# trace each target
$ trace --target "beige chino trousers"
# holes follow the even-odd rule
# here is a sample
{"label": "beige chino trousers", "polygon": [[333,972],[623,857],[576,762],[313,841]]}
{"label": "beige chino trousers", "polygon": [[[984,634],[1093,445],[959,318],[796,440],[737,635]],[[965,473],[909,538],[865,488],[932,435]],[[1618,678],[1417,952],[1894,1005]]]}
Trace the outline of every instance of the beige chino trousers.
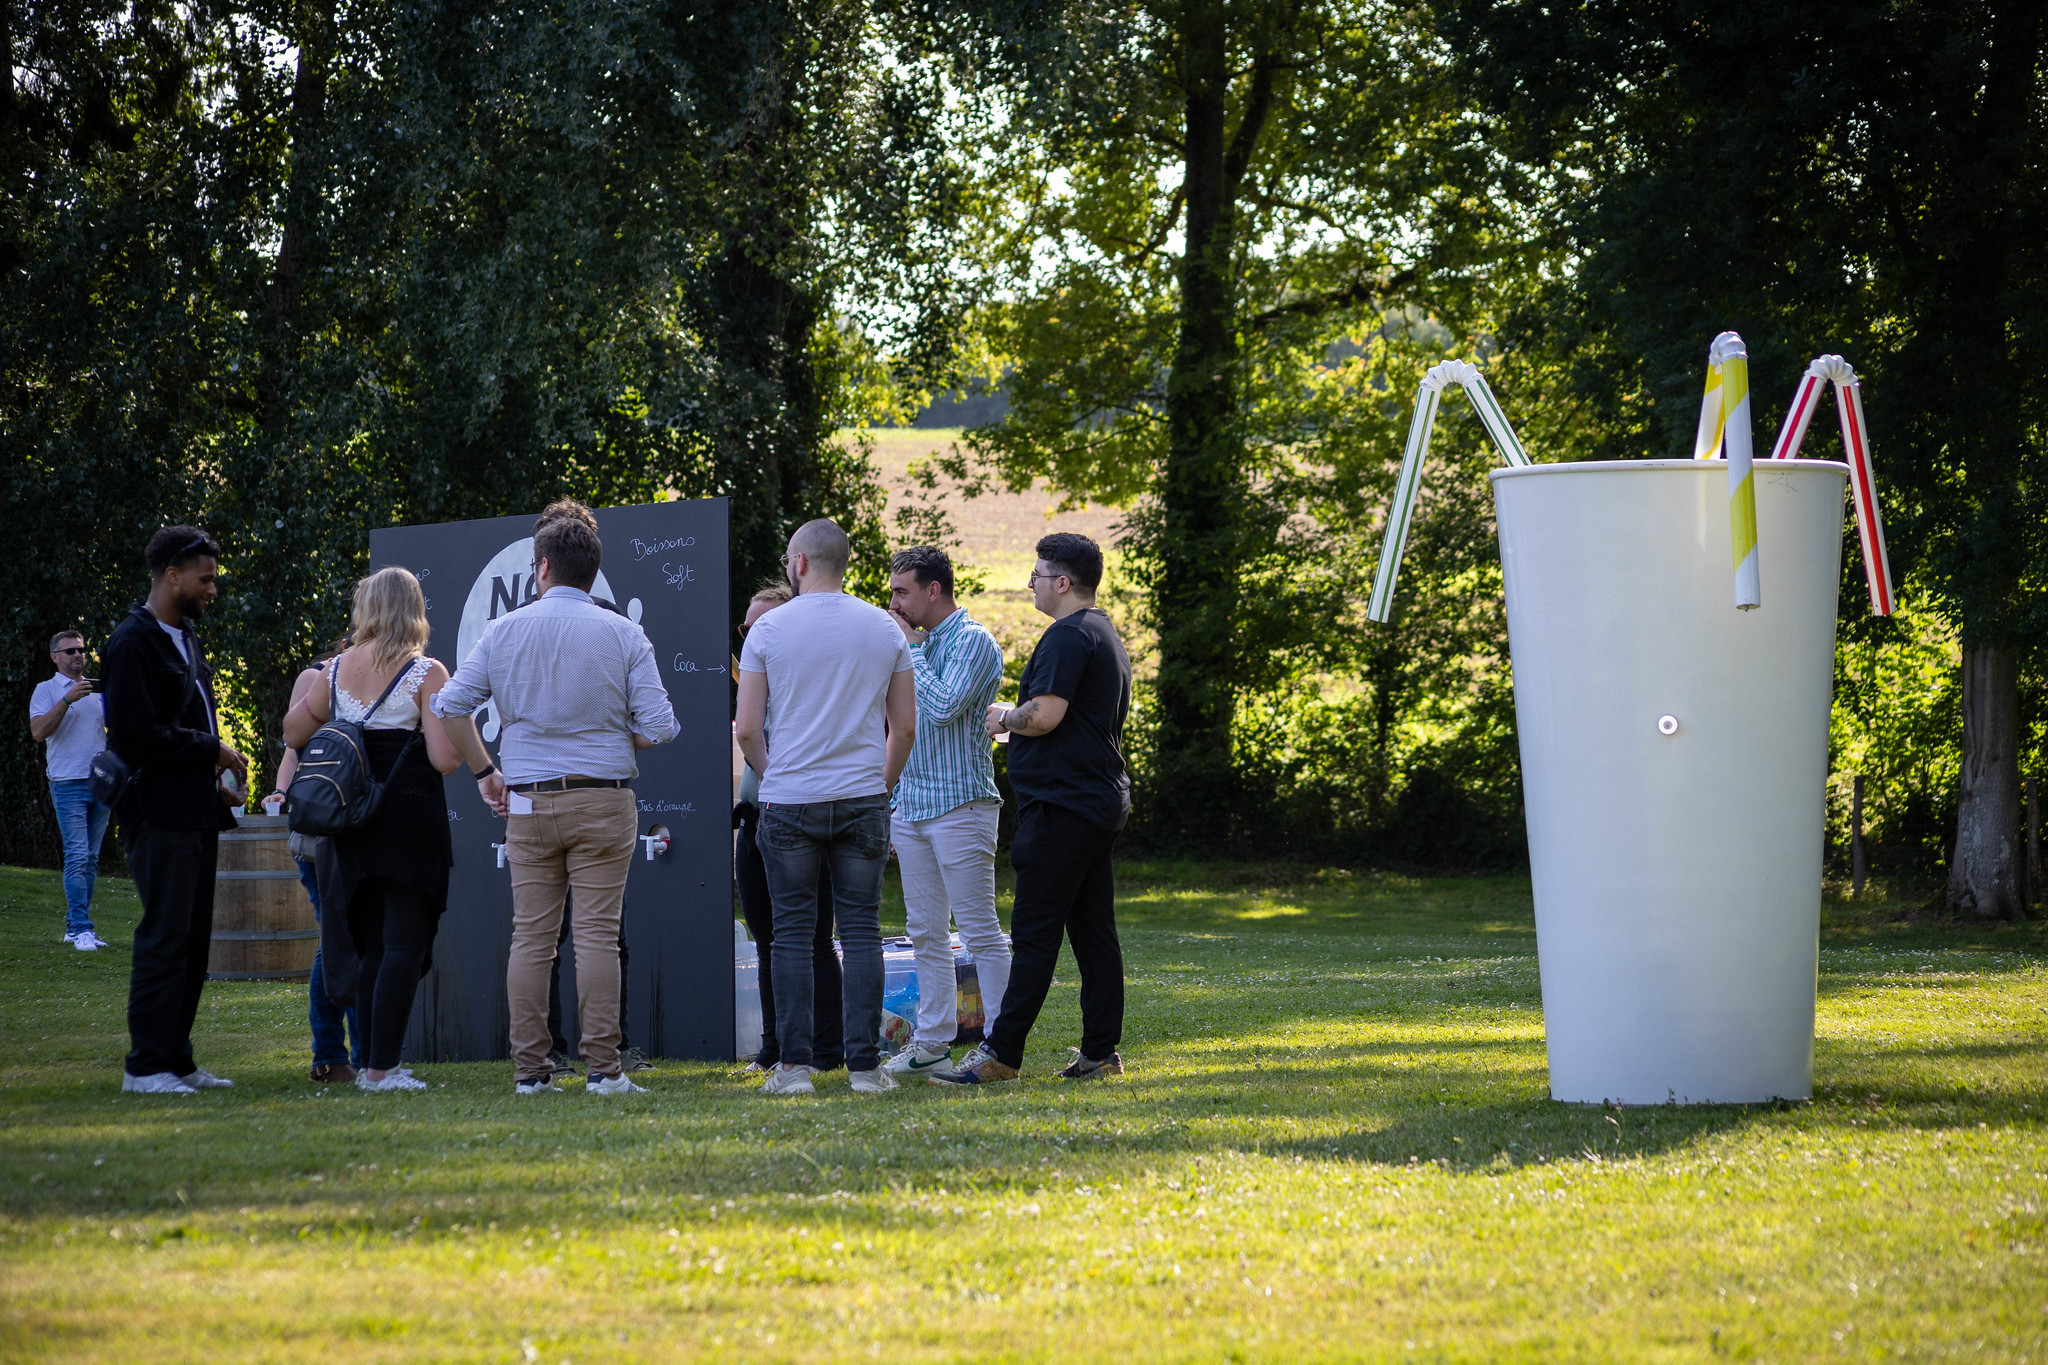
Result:
{"label": "beige chino trousers", "polygon": [[520,1081],[550,1076],[548,1012],[549,981],[567,893],[573,892],[572,933],[576,962],[575,987],[581,1055],[591,1076],[620,1075],[620,974],[618,952],[624,890],[637,838],[637,804],[630,789],[589,788],[532,794],[533,812],[508,816],[507,851],[513,890],[513,930],[507,973],[511,1049]]}

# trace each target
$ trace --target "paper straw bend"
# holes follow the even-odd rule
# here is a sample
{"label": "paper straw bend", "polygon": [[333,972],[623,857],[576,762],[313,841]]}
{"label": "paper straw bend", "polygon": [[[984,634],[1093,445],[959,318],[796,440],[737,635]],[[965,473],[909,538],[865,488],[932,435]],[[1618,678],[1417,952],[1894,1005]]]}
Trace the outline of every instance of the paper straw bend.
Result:
{"label": "paper straw bend", "polygon": [[1443,389],[1452,382],[1461,386],[1506,465],[1525,466],[1532,464],[1485,378],[1475,365],[1461,360],[1449,360],[1430,368],[1421,380],[1394,495],[1390,508],[1367,615],[1369,620],[1383,624],[1390,618],[1392,598],[1412,519],[1413,511]]}
{"label": "paper straw bend", "polygon": [[1894,611],[1890,569],[1860,393],[1860,381],[1850,364],[1840,355],[1826,354],[1816,358],[1804,372],[1771,458],[1778,461],[1796,458],[1823,390],[1830,381],[1835,387],[1839,418],[1871,605],[1875,615],[1888,616]]}

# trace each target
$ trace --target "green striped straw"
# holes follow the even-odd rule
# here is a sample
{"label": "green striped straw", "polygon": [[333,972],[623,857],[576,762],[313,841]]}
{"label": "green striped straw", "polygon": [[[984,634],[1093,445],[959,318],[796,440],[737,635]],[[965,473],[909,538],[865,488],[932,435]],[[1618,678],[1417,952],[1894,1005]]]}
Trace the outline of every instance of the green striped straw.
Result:
{"label": "green striped straw", "polygon": [[1432,367],[1421,381],[1399,476],[1388,518],[1367,615],[1369,620],[1383,624],[1390,619],[1392,598],[1405,547],[1443,388],[1453,382],[1460,384],[1506,465],[1525,466],[1532,464],[1482,373],[1471,363],[1453,360]]}

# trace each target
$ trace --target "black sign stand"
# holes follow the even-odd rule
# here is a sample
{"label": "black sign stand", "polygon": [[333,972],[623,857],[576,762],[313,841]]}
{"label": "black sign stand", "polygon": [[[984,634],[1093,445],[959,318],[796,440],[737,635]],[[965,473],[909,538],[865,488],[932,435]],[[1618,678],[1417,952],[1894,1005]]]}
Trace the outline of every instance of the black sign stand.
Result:
{"label": "black sign stand", "polygon": [[[596,511],[606,554],[593,595],[639,622],[649,635],[682,730],[676,740],[638,753],[637,794],[642,835],[664,827],[671,845],[650,860],[644,842],[635,852],[625,898],[627,1038],[651,1055],[729,1061],[734,1055],[728,548],[728,501],[707,498]],[[464,769],[446,783],[454,849],[448,908],[433,949],[434,970],[422,981],[404,1050],[406,1059],[424,1061],[500,1060],[510,1056],[505,975],[511,928],[510,871],[497,865],[505,824],[485,806]],[[533,599],[530,516],[378,530],[370,536],[371,567],[400,565],[419,575],[428,603],[432,654],[454,670],[490,621]],[[572,1049],[577,1041],[573,949],[562,944],[562,1016]],[[477,715],[487,741],[497,738],[497,718],[488,707]]]}

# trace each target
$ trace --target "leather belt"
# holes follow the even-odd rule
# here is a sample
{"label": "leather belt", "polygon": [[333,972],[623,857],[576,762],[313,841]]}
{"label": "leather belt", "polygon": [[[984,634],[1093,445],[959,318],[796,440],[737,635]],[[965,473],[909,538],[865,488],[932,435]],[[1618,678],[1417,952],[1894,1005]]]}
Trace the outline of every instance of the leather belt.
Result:
{"label": "leather belt", "polygon": [[549,793],[580,789],[623,789],[629,787],[630,779],[600,779],[585,777],[564,777],[529,783],[509,785],[508,790],[522,794]]}

